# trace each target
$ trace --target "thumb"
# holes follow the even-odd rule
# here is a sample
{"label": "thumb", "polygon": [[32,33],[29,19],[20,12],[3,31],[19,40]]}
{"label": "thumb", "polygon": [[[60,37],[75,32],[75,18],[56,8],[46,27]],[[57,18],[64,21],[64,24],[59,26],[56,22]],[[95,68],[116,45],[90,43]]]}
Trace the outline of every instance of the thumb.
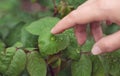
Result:
{"label": "thumb", "polygon": [[105,37],[100,40],[93,46],[92,52],[94,55],[103,54],[101,53],[111,52],[116,50],[120,48],[120,31],[117,32],[111,35]]}

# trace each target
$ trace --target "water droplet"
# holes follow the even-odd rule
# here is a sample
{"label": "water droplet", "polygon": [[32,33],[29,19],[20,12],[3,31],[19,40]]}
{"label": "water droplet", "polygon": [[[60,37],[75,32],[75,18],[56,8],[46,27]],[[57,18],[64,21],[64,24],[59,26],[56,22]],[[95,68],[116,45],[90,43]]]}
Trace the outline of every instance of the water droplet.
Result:
{"label": "water droplet", "polygon": [[51,37],[51,40],[54,41],[56,40],[55,37]]}

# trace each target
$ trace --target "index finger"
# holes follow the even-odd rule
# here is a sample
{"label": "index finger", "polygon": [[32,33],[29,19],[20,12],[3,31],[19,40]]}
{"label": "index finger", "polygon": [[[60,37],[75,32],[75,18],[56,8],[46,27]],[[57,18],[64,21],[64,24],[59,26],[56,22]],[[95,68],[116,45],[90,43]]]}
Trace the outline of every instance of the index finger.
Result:
{"label": "index finger", "polygon": [[94,4],[90,4],[88,5],[86,4],[73,11],[69,14],[56,24],[56,26],[50,31],[54,34],[57,34],[62,32],[67,29],[72,27],[78,24],[85,24],[90,22],[97,21],[101,20],[102,16],[101,15],[101,11],[99,11],[99,10]]}

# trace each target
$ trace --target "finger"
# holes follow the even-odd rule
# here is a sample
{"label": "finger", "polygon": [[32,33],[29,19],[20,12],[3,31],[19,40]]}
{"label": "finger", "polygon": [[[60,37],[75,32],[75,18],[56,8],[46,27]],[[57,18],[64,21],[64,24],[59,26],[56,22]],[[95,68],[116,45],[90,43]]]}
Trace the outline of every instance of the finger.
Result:
{"label": "finger", "polygon": [[120,31],[117,32],[111,35],[105,37],[100,40],[93,46],[92,53],[95,55],[101,54],[107,52],[111,52],[120,48]]}
{"label": "finger", "polygon": [[85,43],[86,39],[86,25],[78,25],[74,27],[75,35],[77,39],[77,42],[81,45],[83,45]]}
{"label": "finger", "polygon": [[92,4],[87,3],[89,4],[84,3],[86,4],[84,4],[80,7],[77,9],[73,11],[69,14],[56,24],[56,25],[51,31],[51,33],[56,34],[57,34],[64,31],[65,30],[74,26],[78,24],[85,24],[95,21],[103,20],[105,16],[104,17],[101,11],[101,10],[98,9],[96,5]]}
{"label": "finger", "polygon": [[100,22],[94,22],[90,24],[90,26],[91,32],[94,38],[94,39],[96,42],[102,38],[103,36],[102,28],[101,27]]}

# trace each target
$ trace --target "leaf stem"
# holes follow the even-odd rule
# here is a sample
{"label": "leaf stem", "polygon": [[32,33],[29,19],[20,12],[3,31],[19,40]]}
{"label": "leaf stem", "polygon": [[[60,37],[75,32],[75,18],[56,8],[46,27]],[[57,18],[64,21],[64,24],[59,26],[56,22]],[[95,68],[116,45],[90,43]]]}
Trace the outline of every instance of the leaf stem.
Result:
{"label": "leaf stem", "polygon": [[53,0],[52,1],[55,9],[57,7],[56,2],[57,1]]}
{"label": "leaf stem", "polygon": [[90,52],[81,52],[81,54],[92,55],[92,53]]}
{"label": "leaf stem", "polygon": [[51,76],[55,76],[52,68],[50,64],[49,67],[49,68]]}
{"label": "leaf stem", "polygon": [[56,16],[58,13],[56,2],[55,0],[52,0],[54,7],[54,12],[53,16]]}

